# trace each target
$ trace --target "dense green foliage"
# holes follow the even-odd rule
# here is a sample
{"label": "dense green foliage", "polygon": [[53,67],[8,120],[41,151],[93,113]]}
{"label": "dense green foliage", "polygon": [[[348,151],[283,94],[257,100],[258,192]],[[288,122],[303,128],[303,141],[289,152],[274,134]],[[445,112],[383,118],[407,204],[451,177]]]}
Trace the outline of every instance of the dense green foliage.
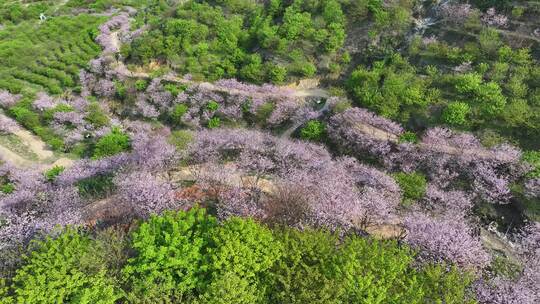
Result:
{"label": "dense green foliage", "polygon": [[400,187],[403,193],[404,200],[406,203],[408,202],[417,200],[423,197],[426,191],[427,183],[426,177],[421,174],[416,172],[408,173],[403,172],[399,172],[394,174],[394,178]]}
{"label": "dense green foliage", "polygon": [[144,301],[144,299],[160,301],[170,298],[181,300],[195,288],[202,284],[202,279],[201,275],[205,267],[204,253],[208,247],[210,230],[216,226],[216,221],[205,214],[203,208],[187,213],[167,213],[159,217],[153,217],[147,222],[142,224],[133,235],[132,248],[137,251],[137,255],[129,260],[123,272],[131,287],[130,297]]}
{"label": "dense green foliage", "polygon": [[65,167],[56,165],[50,169],[44,172],[44,175],[47,180],[47,181],[51,182],[55,180],[58,175],[62,173],[65,169]]}
{"label": "dense green foliage", "polygon": [[326,131],[326,127],[324,123],[320,121],[314,120],[312,120],[307,122],[305,126],[300,130],[300,134],[301,138],[309,140],[318,141],[322,140],[325,135]]}
{"label": "dense green foliage", "polygon": [[96,260],[96,256],[90,239],[76,230],[68,229],[56,238],[48,237],[44,240],[35,242],[32,252],[25,258],[26,264],[18,270],[13,280],[14,297],[18,303],[103,303],[114,303],[119,298],[119,294],[109,278],[103,264]]}
{"label": "dense green foliage", "polygon": [[305,231],[285,230],[278,234],[285,247],[284,256],[276,264],[272,273],[273,290],[271,294],[272,303],[415,303],[422,302],[423,292],[419,279],[421,275],[415,272],[410,266],[413,256],[407,248],[399,248],[394,242],[379,242],[361,238],[353,237],[340,241],[337,235],[319,231]]}
{"label": "dense green foliage", "polygon": [[255,303],[265,302],[266,290],[264,279],[272,265],[280,258],[282,249],[280,243],[274,240],[272,232],[265,227],[258,224],[251,220],[232,218],[211,234],[209,247],[207,255],[208,262],[207,267],[209,280],[202,297],[214,301],[215,294],[230,277],[236,279],[239,284],[245,288],[240,295],[242,303],[250,303],[249,299],[255,299]]}
{"label": "dense green foliage", "polygon": [[115,303],[115,301],[135,303],[313,303],[467,303],[472,301],[466,289],[471,282],[469,276],[452,267],[428,265],[421,268],[413,267],[414,253],[392,241],[380,241],[352,235],[344,238],[332,233],[308,229],[303,231],[287,228],[270,229],[249,219],[232,218],[220,224],[203,209],[195,208],[188,211],[167,212],[160,216],[154,216],[142,223],[129,235],[113,228],[89,234],[69,228],[56,237],[34,242],[27,257],[12,279],[0,291],[8,301],[51,303],[63,302],[78,303]]}
{"label": "dense green foliage", "polygon": [[434,102],[438,94],[437,90],[429,90],[429,81],[419,78],[416,74],[416,69],[400,56],[396,54],[389,57],[387,60],[375,62],[370,70],[363,67],[359,67],[352,73],[348,82],[349,91],[360,105],[376,112],[385,117],[407,122],[412,112],[419,112],[427,109],[427,106]]}
{"label": "dense green foliage", "polygon": [[130,148],[130,140],[129,136],[117,128],[113,128],[110,133],[100,138],[95,145],[93,154],[93,158],[97,159],[117,154],[121,152],[126,151]]}
{"label": "dense green foliage", "polygon": [[[137,63],[147,63],[152,60],[165,61],[182,73],[188,73],[198,78],[214,79],[235,77],[255,83],[266,82],[283,82],[287,76],[312,76],[318,71],[336,70],[343,59],[340,49],[345,40],[345,18],[340,1],[306,1],[302,0],[288,1],[273,0],[265,3],[242,0],[240,1],[188,1],[177,8],[171,17],[161,15],[157,9],[156,15],[145,18],[154,28],[123,50],[130,60]],[[320,65],[321,60],[327,63]]]}

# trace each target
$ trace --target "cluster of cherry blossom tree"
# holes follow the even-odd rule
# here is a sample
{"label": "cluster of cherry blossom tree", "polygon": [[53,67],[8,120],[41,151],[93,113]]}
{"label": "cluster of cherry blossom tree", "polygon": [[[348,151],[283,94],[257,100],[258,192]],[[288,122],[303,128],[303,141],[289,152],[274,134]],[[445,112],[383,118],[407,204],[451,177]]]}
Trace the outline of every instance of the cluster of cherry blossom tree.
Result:
{"label": "cluster of cherry blossom tree", "polygon": [[5,133],[12,133],[18,126],[18,124],[14,121],[13,120],[2,115],[0,115],[0,134]]}
{"label": "cluster of cherry blossom tree", "polygon": [[482,16],[481,18],[482,22],[490,26],[500,27],[504,27],[508,26],[508,17],[502,14],[498,14],[495,8],[489,8]]}
{"label": "cluster of cherry blossom tree", "polygon": [[438,14],[442,17],[444,21],[451,23],[457,24],[461,24],[465,22],[469,17],[473,13],[474,9],[470,4],[453,3],[449,1],[445,1],[442,5],[438,7]]}
{"label": "cluster of cherry blossom tree", "polygon": [[[119,33],[121,35],[127,35],[130,31],[129,13],[125,12],[121,12],[111,18],[106,22],[102,24],[99,28],[100,33],[96,38],[96,42],[102,47],[104,53],[115,53],[119,51],[120,44],[119,43],[120,40],[115,37]],[[118,33],[115,33],[116,30]]]}
{"label": "cluster of cherry blossom tree", "polygon": [[[206,126],[211,118],[218,117],[224,120],[237,122],[249,116],[256,117],[263,124],[273,127],[305,117],[317,117],[316,113],[307,111],[302,102],[294,96],[292,91],[267,84],[260,86],[242,83],[232,79],[223,79],[212,84],[206,83],[190,83],[184,84],[174,79],[175,75],[164,75],[166,76],[153,78],[144,91],[138,91],[131,87],[127,89],[127,94],[134,103],[126,103],[122,114],[150,119],[170,116],[177,106],[184,106],[185,110],[175,123],[180,123],[188,127],[197,128]],[[108,57],[102,57],[92,61],[89,72],[85,71],[81,72],[80,77],[84,94],[88,95],[93,93],[101,97],[113,98],[117,92],[114,79],[125,79],[124,74],[113,67],[115,61]],[[210,102],[215,103],[217,107],[208,107]],[[177,92],[171,93],[171,87]]]}
{"label": "cluster of cherry blossom tree", "polygon": [[[88,139],[95,140],[108,133],[112,127],[120,127],[120,122],[115,119],[111,119],[105,104],[96,102],[90,103],[87,98],[73,95],[63,98],[53,97],[46,94],[47,93],[39,92],[32,104],[34,110],[43,117],[52,116],[47,121],[48,125],[56,135],[60,136],[64,141],[65,148],[68,150],[78,143]],[[101,116],[99,120],[94,117],[97,115]]]}
{"label": "cluster of cherry blossom tree", "polygon": [[[319,225],[344,229],[359,225],[364,228],[369,225],[387,220],[394,212],[400,200],[400,190],[393,179],[377,169],[363,165],[351,158],[334,159],[322,146],[304,142],[277,138],[267,133],[244,130],[222,129],[199,131],[190,149],[194,164],[211,163],[213,168],[223,166],[223,162],[234,162],[235,170],[221,170],[222,174],[213,173],[206,178],[215,178],[203,185],[221,185],[227,189],[236,176],[252,176],[255,182],[242,183],[242,187],[255,193],[246,193],[235,188],[234,200],[230,200],[231,192],[226,193],[227,200],[219,199],[218,208],[225,204],[224,209],[231,210],[230,203],[240,210],[248,210],[263,217],[271,216],[265,213],[269,205],[275,204],[274,200],[287,201],[285,197],[272,195],[265,197],[260,195],[265,185],[261,180],[271,180],[274,187],[281,189],[277,192],[287,196],[292,191],[286,191],[286,187],[295,187],[295,192],[305,194],[295,203],[305,206],[290,206],[291,209],[303,209],[304,213],[295,225]],[[254,212],[254,206],[258,206],[259,210]],[[233,183],[233,187],[239,187],[238,183]],[[254,197],[260,200],[254,202]]]}
{"label": "cluster of cherry blossom tree", "polygon": [[0,106],[5,108],[9,108],[10,107],[17,103],[21,97],[20,95],[11,94],[11,93],[5,90],[0,90]]}

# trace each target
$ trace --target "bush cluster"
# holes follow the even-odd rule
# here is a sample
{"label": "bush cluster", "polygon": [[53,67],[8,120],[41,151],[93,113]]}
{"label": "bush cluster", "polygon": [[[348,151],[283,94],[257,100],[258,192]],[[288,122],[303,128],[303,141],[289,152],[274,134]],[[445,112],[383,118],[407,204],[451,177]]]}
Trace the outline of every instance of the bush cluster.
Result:
{"label": "bush cluster", "polygon": [[467,303],[471,301],[466,289],[470,282],[469,276],[452,267],[431,265],[418,268],[412,265],[414,253],[392,241],[379,241],[353,235],[342,237],[330,232],[309,229],[301,231],[296,229],[276,227],[272,229],[249,219],[232,218],[220,223],[203,209],[195,208],[188,211],[167,212],[160,216],[152,216],[128,234],[109,229],[92,233],[68,228],[57,236],[33,242],[23,264],[2,290],[5,301],[31,303],[157,303],[414,303],[430,303],[442,301],[446,303]]}
{"label": "bush cluster", "polygon": [[[340,1],[306,1],[302,0],[288,1],[275,0],[264,3],[244,0],[238,1],[189,1],[179,6],[170,17],[170,10],[156,7],[154,11],[149,11],[144,17],[154,28],[122,49],[130,61],[138,63],[147,63],[153,60],[165,61],[182,73],[191,74],[196,78],[215,80],[222,78],[236,78],[255,83],[269,82],[281,83],[291,76],[311,77],[318,71],[338,70],[343,60],[341,48],[345,39],[345,16]],[[329,62],[324,65],[317,64],[323,59]]]}

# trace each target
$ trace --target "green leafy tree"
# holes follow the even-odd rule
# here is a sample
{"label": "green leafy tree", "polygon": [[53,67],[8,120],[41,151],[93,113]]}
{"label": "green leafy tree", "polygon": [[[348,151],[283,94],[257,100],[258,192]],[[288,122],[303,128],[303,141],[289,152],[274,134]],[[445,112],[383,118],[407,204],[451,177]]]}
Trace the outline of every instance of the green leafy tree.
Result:
{"label": "green leafy tree", "polygon": [[221,124],[221,121],[219,117],[212,117],[208,122],[208,128],[210,129],[219,128]]}
{"label": "green leafy tree", "polygon": [[264,73],[265,72],[263,66],[261,56],[257,54],[254,54],[247,56],[246,62],[244,66],[240,69],[239,73],[241,78],[250,82],[256,83],[260,83],[263,81]]}
{"label": "green leafy tree", "polygon": [[108,117],[100,106],[97,102],[93,102],[88,105],[86,109],[87,113],[85,120],[91,124],[96,128],[104,127],[105,126],[109,125],[110,121],[109,117]]}
{"label": "green leafy tree", "polygon": [[247,290],[258,291],[253,295],[260,299],[265,295],[264,286],[262,282],[262,278],[273,265],[280,258],[282,251],[280,243],[276,242],[271,231],[267,228],[258,224],[251,219],[230,218],[218,229],[213,230],[210,235],[210,246],[207,251],[207,259],[205,267],[210,275],[210,284],[223,280],[223,276],[228,276],[235,275],[248,283],[251,287],[243,287]]}
{"label": "green leafy tree", "polygon": [[540,151],[525,151],[522,156],[522,160],[526,163],[531,166],[531,171],[528,172],[528,176],[532,178],[536,178],[540,177]]}
{"label": "green leafy tree", "polygon": [[403,172],[399,172],[394,174],[394,178],[400,187],[403,193],[404,201],[406,203],[417,200],[423,197],[426,191],[427,183],[425,176],[421,174],[416,172],[408,173]]}
{"label": "green leafy tree", "polygon": [[342,303],[342,299],[346,291],[343,283],[344,277],[338,270],[339,252],[336,246],[338,242],[338,236],[327,232],[307,229],[303,231],[285,228],[277,233],[278,240],[283,244],[283,255],[275,264],[270,273],[270,282],[271,288],[269,295],[271,303]]}
{"label": "green leafy tree", "polygon": [[469,273],[463,272],[456,267],[442,264],[437,265],[426,265],[421,271],[418,277],[421,284],[424,295],[423,303],[468,304],[475,304],[474,296],[468,288],[474,281],[474,276]]}
{"label": "green leafy tree", "polygon": [[411,143],[418,143],[418,139],[416,133],[409,131],[407,131],[400,135],[399,140],[400,143],[406,142]]}
{"label": "green leafy tree", "polygon": [[183,104],[176,104],[171,113],[171,117],[176,124],[177,124],[181,123],[181,119],[186,112],[187,114],[188,109],[189,109],[187,105]]}
{"label": "green leafy tree", "polygon": [[79,193],[81,197],[90,198],[103,198],[112,192],[115,188],[113,181],[113,174],[100,174],[95,176],[94,176],[81,180],[77,182],[77,186]]}
{"label": "green leafy tree", "polygon": [[6,279],[2,278],[1,280],[0,278],[0,303],[3,304],[11,304],[15,303],[15,301],[11,295],[10,292],[10,288],[8,284]]}
{"label": "green leafy tree", "polygon": [[531,123],[531,119],[534,115],[534,111],[529,105],[526,100],[520,99],[512,100],[505,106],[502,116],[506,122],[509,126],[519,128],[517,127],[522,127],[526,126]]}
{"label": "green leafy tree", "polygon": [[503,95],[501,87],[497,83],[493,82],[488,82],[480,87],[476,94],[476,99],[475,101],[479,103],[481,112],[488,117],[492,117],[501,113],[502,113],[505,107],[507,98]]}
{"label": "green leafy tree", "polygon": [[211,101],[207,103],[206,108],[211,111],[217,111],[219,108],[219,104],[215,101]]}
{"label": "green leafy tree", "polygon": [[5,194],[10,194],[14,192],[16,188],[15,187],[12,183],[2,183],[0,186],[0,192],[1,192]]}
{"label": "green leafy tree", "polygon": [[401,120],[406,120],[411,111],[425,110],[428,105],[432,102],[428,88],[429,83],[425,80],[417,76],[414,68],[404,59],[398,55],[392,55],[385,61],[378,61],[374,63],[372,68],[358,67],[351,75],[347,82],[347,87],[356,102],[365,107],[385,117],[392,118],[398,118],[401,112]]}
{"label": "green leafy tree", "polygon": [[308,140],[318,141],[322,140],[325,135],[326,131],[326,127],[324,123],[320,121],[316,120],[311,120],[300,130],[300,134],[301,138]]}
{"label": "green leafy tree", "polygon": [[482,84],[482,75],[475,73],[467,73],[459,76],[455,80],[455,87],[458,92],[464,94],[474,94],[479,91],[480,87]]}
{"label": "green leafy tree", "polygon": [[65,169],[65,167],[56,165],[52,168],[48,170],[44,173],[45,178],[50,182],[54,181],[58,175],[60,175]]}
{"label": "green leafy tree", "polygon": [[462,125],[466,124],[467,120],[467,116],[468,116],[470,112],[470,108],[467,103],[459,102],[452,102],[445,108],[442,114],[442,118],[445,123],[452,125]]}
{"label": "green leafy tree", "polygon": [[113,128],[110,133],[100,138],[97,142],[95,146],[93,154],[93,158],[96,159],[114,155],[124,151],[127,151],[130,147],[130,139],[128,135],[124,133],[118,128]]}
{"label": "green leafy tree", "polygon": [[502,43],[499,33],[495,29],[491,28],[485,28],[480,32],[479,36],[478,41],[483,52],[490,56],[496,56],[498,50]]}
{"label": "green leafy tree", "polygon": [[276,64],[269,64],[267,68],[268,72],[268,78],[271,82],[279,84],[283,83],[285,80],[287,75],[287,71],[286,67]]}
{"label": "green leafy tree", "polygon": [[483,83],[482,76],[476,73],[468,73],[456,77],[455,82],[455,90],[459,93],[466,99],[472,99],[472,105],[478,109],[479,114],[484,116],[487,118],[491,118],[503,112],[506,103],[506,98],[503,94],[501,87],[497,83],[492,81],[491,82]]}
{"label": "green leafy tree", "polygon": [[147,81],[143,79],[140,79],[135,82],[135,87],[137,91],[145,91],[148,85],[148,83]]}
{"label": "green leafy tree", "polygon": [[106,268],[93,258],[93,249],[91,240],[75,230],[68,228],[56,238],[47,237],[44,241],[34,241],[32,253],[24,257],[26,264],[18,269],[13,280],[13,287],[17,303],[111,303],[115,303],[122,296],[107,275]]}
{"label": "green leafy tree", "polygon": [[187,88],[183,87],[185,86],[180,86],[176,84],[169,83],[164,85],[164,89],[169,92],[175,97]]}
{"label": "green leafy tree", "polygon": [[134,301],[149,302],[169,301],[175,299],[180,301],[191,295],[194,289],[203,283],[203,274],[209,269],[204,260],[204,254],[210,244],[212,233],[215,229],[217,224],[216,219],[206,213],[204,209],[194,208],[186,212],[166,212],[160,216],[152,216],[148,221],[143,223],[132,235],[132,247],[136,252],[134,257],[129,260],[123,271],[124,275],[130,286],[129,298]]}
{"label": "green leafy tree", "polygon": [[251,284],[249,280],[231,271],[220,275],[212,281],[207,288],[205,293],[200,296],[200,302],[207,304],[227,304],[231,303],[244,304],[251,304],[260,302],[260,292],[255,285]]}
{"label": "green leafy tree", "polygon": [[398,246],[395,241],[377,241],[364,238],[352,237],[345,241],[339,255],[341,272],[344,277],[344,283],[346,290],[343,303],[420,303],[423,296],[418,276],[411,266],[413,255],[410,249]]}

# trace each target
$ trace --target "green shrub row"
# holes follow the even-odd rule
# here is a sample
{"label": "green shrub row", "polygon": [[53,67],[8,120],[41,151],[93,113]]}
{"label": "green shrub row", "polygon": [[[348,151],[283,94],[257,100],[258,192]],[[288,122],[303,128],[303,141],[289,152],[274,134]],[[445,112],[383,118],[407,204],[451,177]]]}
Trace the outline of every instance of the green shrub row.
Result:
{"label": "green shrub row", "polygon": [[121,229],[110,228],[102,231],[89,232],[68,228],[57,236],[34,241],[24,259],[24,263],[0,290],[4,303],[259,303],[474,303],[467,290],[472,277],[455,268],[442,265],[413,266],[414,254],[411,250],[393,241],[381,241],[353,235],[341,237],[334,233],[312,229],[300,230],[279,227],[269,228],[250,219],[233,218],[220,223],[203,209],[195,208],[188,211],[167,212],[160,216],[153,216],[128,233]]}

